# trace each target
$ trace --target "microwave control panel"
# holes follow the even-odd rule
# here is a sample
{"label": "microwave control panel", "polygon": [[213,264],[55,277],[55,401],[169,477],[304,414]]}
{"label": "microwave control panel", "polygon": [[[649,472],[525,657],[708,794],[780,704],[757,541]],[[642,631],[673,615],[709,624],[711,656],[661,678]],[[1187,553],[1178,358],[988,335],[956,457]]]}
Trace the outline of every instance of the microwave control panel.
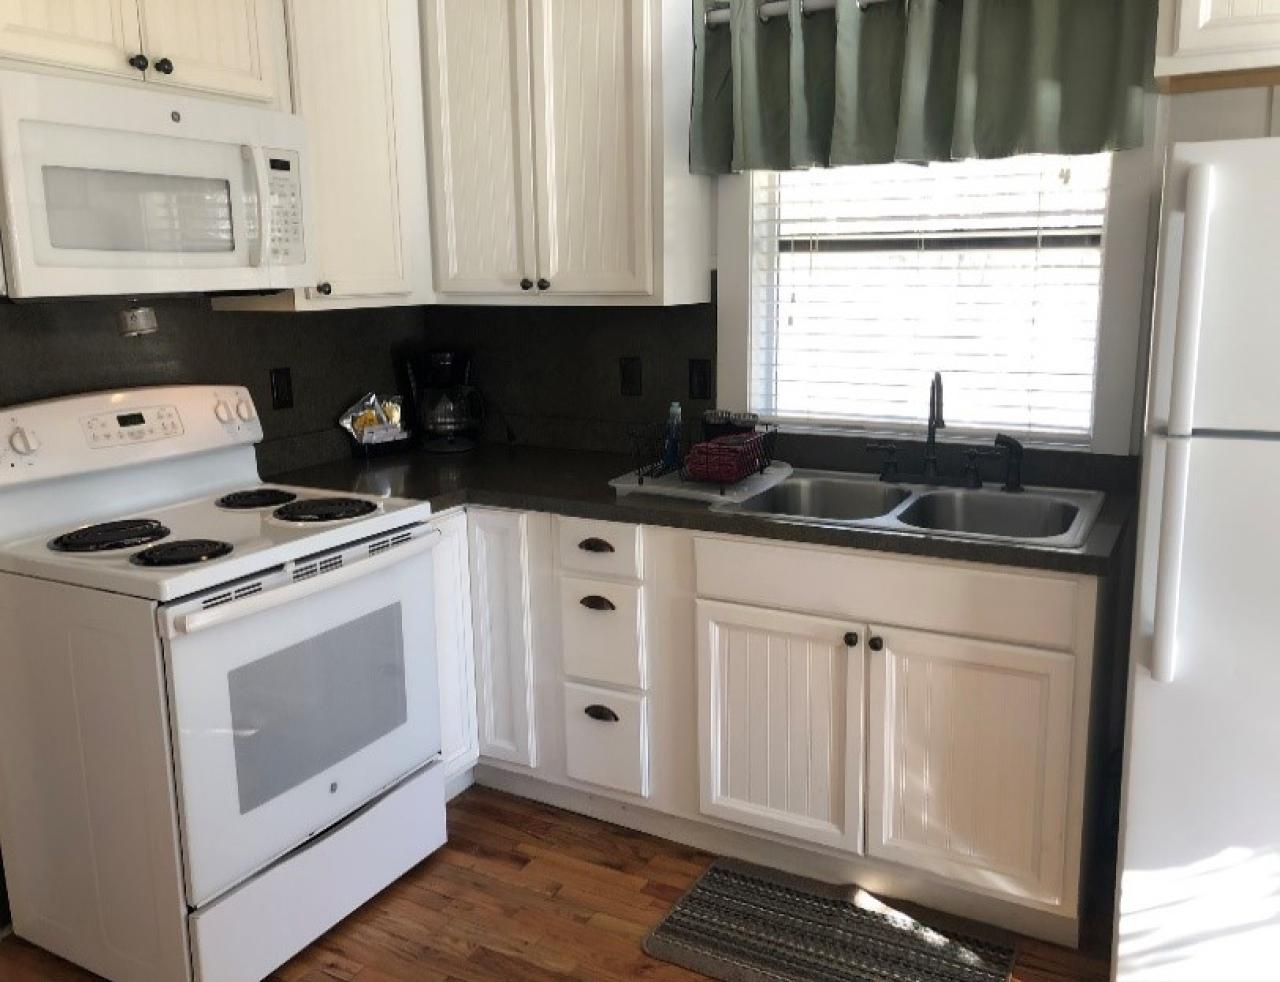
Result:
{"label": "microwave control panel", "polygon": [[306,260],[302,208],[302,188],[299,154],[295,151],[266,149],[269,202],[271,216],[269,240],[266,244],[269,261],[272,265],[301,265]]}

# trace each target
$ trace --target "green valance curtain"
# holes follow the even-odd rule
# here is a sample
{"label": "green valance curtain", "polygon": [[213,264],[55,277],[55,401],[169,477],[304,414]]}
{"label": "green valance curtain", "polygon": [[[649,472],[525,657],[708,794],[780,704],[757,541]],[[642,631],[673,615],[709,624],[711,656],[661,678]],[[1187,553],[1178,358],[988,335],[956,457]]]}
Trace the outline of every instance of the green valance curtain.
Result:
{"label": "green valance curtain", "polygon": [[691,168],[695,173],[720,174],[755,169],[782,170],[854,164],[1000,157],[1033,152],[1074,154],[1141,146],[1145,94],[1151,75],[1156,0],[891,0],[860,6],[857,0],[836,0],[835,9],[805,12],[802,0],[787,0],[790,9],[762,21],[759,0],[728,0],[729,24],[707,24],[705,10],[726,7],[724,0],[694,0],[695,63],[691,134]]}

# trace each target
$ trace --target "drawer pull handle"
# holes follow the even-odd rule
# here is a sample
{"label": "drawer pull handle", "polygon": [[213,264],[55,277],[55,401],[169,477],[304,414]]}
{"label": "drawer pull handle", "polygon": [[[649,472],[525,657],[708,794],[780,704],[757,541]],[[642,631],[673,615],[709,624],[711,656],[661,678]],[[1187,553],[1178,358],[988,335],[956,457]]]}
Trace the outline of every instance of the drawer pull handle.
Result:
{"label": "drawer pull handle", "polygon": [[616,605],[611,601],[604,597],[597,595],[584,596],[580,601],[580,605],[592,610],[607,612],[616,610]]}
{"label": "drawer pull handle", "polygon": [[578,548],[583,551],[594,553],[611,553],[615,552],[615,548],[607,541],[597,537],[590,537],[583,540],[578,544]]}
{"label": "drawer pull handle", "polygon": [[588,706],[584,710],[585,714],[594,720],[602,722],[611,723],[617,722],[621,719],[616,712],[606,706],[598,704],[593,704]]}

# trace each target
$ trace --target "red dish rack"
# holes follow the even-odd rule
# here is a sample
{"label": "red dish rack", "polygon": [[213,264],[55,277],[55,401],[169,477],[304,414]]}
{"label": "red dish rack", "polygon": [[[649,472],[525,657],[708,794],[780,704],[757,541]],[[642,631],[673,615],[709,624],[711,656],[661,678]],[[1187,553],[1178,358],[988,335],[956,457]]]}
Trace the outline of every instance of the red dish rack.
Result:
{"label": "red dish rack", "polygon": [[763,432],[741,433],[716,437],[694,445],[685,458],[683,471],[687,479],[707,483],[730,485],[765,470],[772,460],[772,438],[776,431],[768,430]]}

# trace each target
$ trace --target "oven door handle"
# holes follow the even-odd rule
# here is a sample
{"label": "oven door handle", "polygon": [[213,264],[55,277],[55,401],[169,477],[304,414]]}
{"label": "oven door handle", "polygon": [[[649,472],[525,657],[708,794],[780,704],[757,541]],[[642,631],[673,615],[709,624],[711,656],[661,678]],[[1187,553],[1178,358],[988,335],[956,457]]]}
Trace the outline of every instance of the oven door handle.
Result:
{"label": "oven door handle", "polygon": [[409,560],[434,548],[442,538],[440,529],[430,529],[422,536],[371,558],[362,560],[329,573],[323,574],[212,608],[178,616],[174,619],[170,634],[190,635],[213,628],[335,588],[351,581]]}

